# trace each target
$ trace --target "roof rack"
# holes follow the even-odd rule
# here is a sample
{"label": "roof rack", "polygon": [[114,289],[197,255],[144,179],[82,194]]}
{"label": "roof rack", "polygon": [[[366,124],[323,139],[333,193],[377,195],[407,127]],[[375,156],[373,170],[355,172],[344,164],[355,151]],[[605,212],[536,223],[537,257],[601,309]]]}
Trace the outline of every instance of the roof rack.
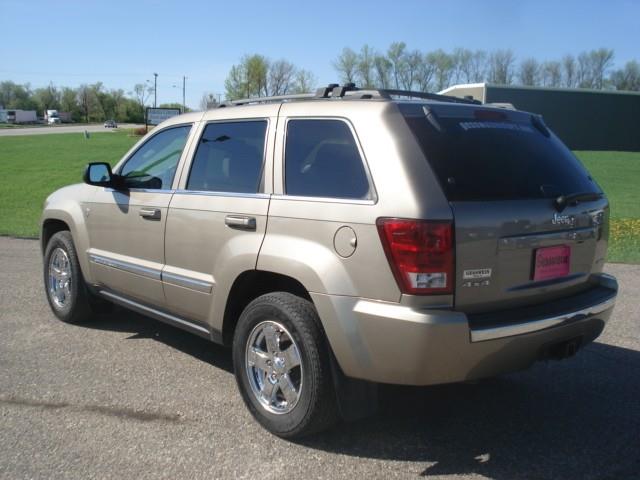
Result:
{"label": "roof rack", "polygon": [[450,96],[427,92],[420,92],[405,90],[389,89],[367,88],[363,89],[356,87],[354,83],[348,83],[341,86],[337,84],[330,84],[326,87],[319,88],[315,93],[296,94],[275,96],[249,98],[230,101],[222,103],[218,107],[238,106],[244,105],[287,101],[342,98],[347,97],[351,98],[370,99],[376,98],[391,99],[394,97],[401,97],[427,99],[445,102],[468,104],[482,104],[477,100]]}

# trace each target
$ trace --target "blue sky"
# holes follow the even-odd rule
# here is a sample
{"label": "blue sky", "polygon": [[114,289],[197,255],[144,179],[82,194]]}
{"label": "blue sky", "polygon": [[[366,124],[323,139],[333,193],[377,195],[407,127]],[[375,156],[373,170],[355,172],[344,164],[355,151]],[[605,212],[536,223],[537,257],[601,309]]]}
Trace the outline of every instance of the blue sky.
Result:
{"label": "blue sky", "polygon": [[3,34],[0,43],[0,80],[6,79],[39,87],[50,83],[73,86],[101,81],[109,88],[122,88],[129,92],[134,84],[153,79],[153,72],[158,72],[158,102],[181,101],[181,77],[187,75],[187,103],[197,107],[203,91],[224,93],[224,80],[230,67],[246,53],[261,53],[273,59],[285,58],[314,73],[321,85],[338,79],[331,63],[346,45],[358,50],[365,43],[384,51],[392,41],[405,41],[409,47],[425,51],[438,48],[449,50],[459,46],[474,49],[511,48],[519,59],[531,56],[541,59],[559,58],[564,54],[602,47],[614,48],[617,66],[633,58],[640,60],[640,0],[537,0],[437,1],[399,0],[384,2],[348,0],[344,2],[244,1],[225,2],[195,1],[106,0],[101,2],[86,0],[0,0],[0,16]]}

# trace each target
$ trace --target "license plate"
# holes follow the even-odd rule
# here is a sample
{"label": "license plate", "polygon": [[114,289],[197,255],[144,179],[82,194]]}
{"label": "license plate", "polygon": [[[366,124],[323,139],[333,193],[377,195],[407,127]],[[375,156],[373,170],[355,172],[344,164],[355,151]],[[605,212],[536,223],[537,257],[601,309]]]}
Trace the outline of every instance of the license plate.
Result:
{"label": "license plate", "polygon": [[569,274],[570,270],[570,263],[571,247],[563,245],[557,246],[541,248],[535,250],[535,258],[533,280],[538,281],[551,279],[565,276]]}

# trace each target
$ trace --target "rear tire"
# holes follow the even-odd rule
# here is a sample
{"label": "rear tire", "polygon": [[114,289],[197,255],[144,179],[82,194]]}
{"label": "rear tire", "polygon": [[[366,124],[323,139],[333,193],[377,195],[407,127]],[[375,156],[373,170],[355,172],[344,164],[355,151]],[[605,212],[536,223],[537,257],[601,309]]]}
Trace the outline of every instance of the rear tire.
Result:
{"label": "rear tire", "polygon": [[263,295],[252,301],[241,314],[235,331],[233,345],[233,357],[236,380],[242,397],[250,412],[262,426],[275,435],[285,438],[302,437],[329,428],[338,420],[338,411],[331,373],[329,350],[317,313],[312,303],[289,293],[276,292]]}
{"label": "rear tire", "polygon": [[108,308],[103,300],[90,293],[85,283],[80,267],[77,254],[70,231],[60,231],[53,235],[46,246],[44,257],[44,280],[45,290],[50,307],[54,314],[61,320],[68,323],[80,323],[90,319],[93,313],[92,304],[97,308]]}

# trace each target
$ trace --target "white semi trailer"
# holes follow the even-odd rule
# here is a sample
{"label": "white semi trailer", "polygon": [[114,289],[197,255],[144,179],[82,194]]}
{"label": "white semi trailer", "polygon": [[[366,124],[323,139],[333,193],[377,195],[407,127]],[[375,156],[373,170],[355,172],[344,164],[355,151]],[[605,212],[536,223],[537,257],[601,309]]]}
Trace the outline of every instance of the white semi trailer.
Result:
{"label": "white semi trailer", "polygon": [[7,121],[10,123],[33,123],[37,122],[37,115],[35,110],[7,110]]}

